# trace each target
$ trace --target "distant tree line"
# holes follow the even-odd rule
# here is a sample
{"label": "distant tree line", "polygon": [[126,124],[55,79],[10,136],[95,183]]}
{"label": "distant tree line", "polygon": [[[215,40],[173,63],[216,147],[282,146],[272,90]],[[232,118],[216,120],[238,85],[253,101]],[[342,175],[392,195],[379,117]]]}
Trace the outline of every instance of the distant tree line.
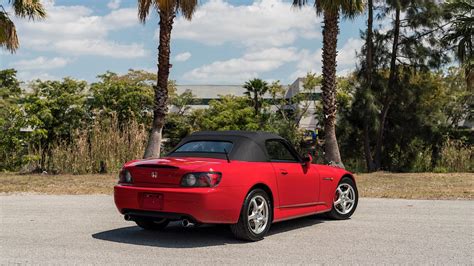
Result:
{"label": "distant tree line", "polygon": [[[146,146],[148,130],[153,118],[153,86],[154,74],[134,69],[123,75],[108,72],[98,76],[98,81],[90,84],[69,78],[58,81],[37,81],[21,86],[13,69],[0,70],[0,102],[2,107],[0,113],[0,169],[12,171],[38,171],[78,173],[116,171],[124,161],[141,157]],[[381,169],[393,171],[473,171],[473,143],[472,130],[459,127],[460,122],[473,113],[469,106],[472,96],[467,89],[462,69],[453,67],[447,71],[407,73],[403,83],[406,93],[398,94],[392,107],[394,111],[388,118]],[[169,82],[169,105],[172,111],[168,114],[164,129],[163,155],[185,136],[197,130],[263,130],[277,133],[288,139],[303,153],[309,150],[304,137],[306,133],[300,127],[301,120],[306,116],[315,116],[323,122],[322,103],[313,97],[316,89],[321,83],[321,77],[309,72],[304,81],[303,90],[289,99],[285,99],[286,87],[277,82],[270,83],[257,79],[250,80],[243,85],[247,92],[245,96],[222,95],[219,99],[211,100],[207,109],[190,109],[191,104],[196,100],[191,91],[177,93],[175,82]],[[360,82],[357,72],[347,77],[338,77],[336,101],[339,108],[337,127],[342,156],[348,169],[359,171],[367,171],[364,158],[364,139],[363,129],[365,108],[373,108],[360,102]],[[324,156],[324,140],[320,139],[316,144],[317,162],[328,163]],[[316,105],[316,112],[311,112],[310,103]],[[264,99],[264,95],[271,96],[271,100]]]}

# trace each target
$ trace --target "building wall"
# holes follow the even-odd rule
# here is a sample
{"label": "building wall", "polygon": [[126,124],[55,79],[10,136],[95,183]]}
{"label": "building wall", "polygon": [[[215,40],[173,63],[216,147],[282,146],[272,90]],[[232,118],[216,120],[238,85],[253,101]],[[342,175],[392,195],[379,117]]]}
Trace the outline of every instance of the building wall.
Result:
{"label": "building wall", "polygon": [[[190,90],[196,99],[206,99],[202,102],[208,102],[208,100],[217,99],[224,95],[245,96],[244,93],[247,90],[241,85],[176,85],[177,93],[180,94],[185,92],[186,90]],[[314,130],[318,122],[314,115],[315,111],[314,102],[311,102],[307,112],[300,122],[300,128]],[[291,85],[283,87],[287,90],[285,95],[285,99],[289,99],[301,92],[303,90],[304,78],[297,78]],[[197,105],[191,105],[190,110],[203,109],[210,107],[206,104],[201,104]],[[263,97],[266,99],[272,99],[271,95],[268,93]],[[316,87],[316,95],[321,93],[320,87]],[[170,111],[172,112],[177,111],[171,106]]]}

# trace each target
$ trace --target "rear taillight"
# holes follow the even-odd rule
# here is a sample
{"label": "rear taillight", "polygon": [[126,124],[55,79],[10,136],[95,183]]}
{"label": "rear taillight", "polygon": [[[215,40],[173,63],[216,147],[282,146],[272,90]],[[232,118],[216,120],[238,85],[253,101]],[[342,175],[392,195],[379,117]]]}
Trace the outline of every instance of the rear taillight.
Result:
{"label": "rear taillight", "polygon": [[118,183],[133,183],[133,179],[131,174],[128,170],[122,169],[119,173],[119,179]]}
{"label": "rear taillight", "polygon": [[213,187],[217,186],[220,182],[222,177],[222,174],[218,172],[197,172],[193,173],[189,173],[184,175],[181,180],[181,186],[184,187]]}

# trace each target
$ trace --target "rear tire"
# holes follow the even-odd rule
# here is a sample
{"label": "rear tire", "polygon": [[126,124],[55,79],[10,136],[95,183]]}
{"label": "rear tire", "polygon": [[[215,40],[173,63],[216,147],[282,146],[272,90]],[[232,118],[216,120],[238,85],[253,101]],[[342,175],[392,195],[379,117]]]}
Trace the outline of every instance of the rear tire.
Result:
{"label": "rear tire", "polygon": [[357,207],[358,201],[358,191],[355,182],[351,178],[347,177],[343,177],[339,183],[334,195],[334,197],[331,211],[327,215],[329,218],[337,220],[344,220],[350,218],[355,211]]}
{"label": "rear tire", "polygon": [[169,220],[165,219],[159,220],[154,220],[143,218],[141,218],[134,221],[140,227],[145,230],[155,231],[164,229],[169,223]]}
{"label": "rear tire", "polygon": [[230,228],[235,237],[242,240],[251,241],[257,241],[262,240],[270,228],[273,216],[273,209],[272,204],[266,192],[261,189],[253,189],[247,196],[244,202],[239,219],[238,223],[230,225]]}

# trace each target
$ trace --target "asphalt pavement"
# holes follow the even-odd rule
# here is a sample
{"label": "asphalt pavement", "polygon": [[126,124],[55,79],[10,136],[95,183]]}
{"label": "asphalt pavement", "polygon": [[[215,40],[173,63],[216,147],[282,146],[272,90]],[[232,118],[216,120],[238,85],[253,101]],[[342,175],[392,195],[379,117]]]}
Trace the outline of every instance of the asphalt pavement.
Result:
{"label": "asphalt pavement", "polygon": [[135,226],[133,222],[125,222],[115,208],[112,196],[92,196],[0,195],[0,264],[58,264],[62,265],[77,264],[270,264],[458,264],[474,265],[474,201],[448,201],[384,199],[361,199],[357,210],[351,220],[336,221],[313,217],[309,217],[273,224],[268,236],[260,242],[250,243],[235,240],[227,226],[208,225],[195,228],[184,228],[175,222],[163,232],[146,232]]}

